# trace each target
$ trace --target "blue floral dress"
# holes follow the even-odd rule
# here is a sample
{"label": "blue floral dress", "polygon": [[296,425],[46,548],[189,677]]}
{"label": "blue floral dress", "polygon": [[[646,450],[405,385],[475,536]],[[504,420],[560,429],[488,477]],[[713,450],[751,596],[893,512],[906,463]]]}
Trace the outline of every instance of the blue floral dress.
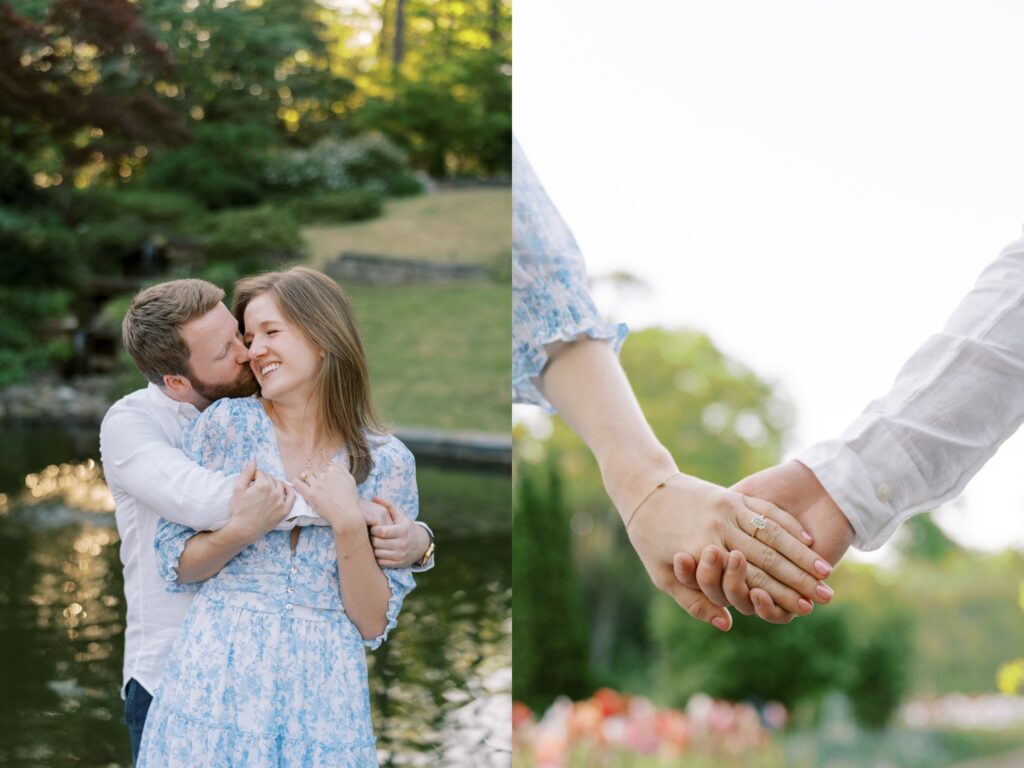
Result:
{"label": "blue floral dress", "polygon": [[[158,565],[170,591],[198,589],[178,644],[170,658],[147,718],[138,766],[147,768],[174,767],[358,767],[378,765],[371,718],[364,644],[376,649],[395,625],[404,596],[415,587],[409,569],[385,569],[391,592],[384,635],[364,642],[341,602],[333,532],[329,526],[304,526],[293,554],[289,531],[272,531],[240,553],[215,576],[199,585],[176,585],[178,559],[194,530],[161,520],[156,539]],[[213,404],[187,428],[183,445],[185,452],[202,466],[235,475],[253,458],[259,470],[282,480],[286,477],[273,426],[260,403],[254,399],[226,399]],[[417,516],[418,500],[413,456],[401,442],[391,436],[371,436],[372,471],[358,489],[361,498],[385,497],[409,517]]]}
{"label": "blue floral dress", "polygon": [[545,345],[558,341],[571,341],[585,335],[591,338],[610,340],[617,353],[627,334],[626,325],[605,322],[588,292],[586,270],[581,252],[571,232],[538,180],[517,141],[513,141],[513,401],[540,405],[550,411],[554,410],[535,385],[548,360]]}

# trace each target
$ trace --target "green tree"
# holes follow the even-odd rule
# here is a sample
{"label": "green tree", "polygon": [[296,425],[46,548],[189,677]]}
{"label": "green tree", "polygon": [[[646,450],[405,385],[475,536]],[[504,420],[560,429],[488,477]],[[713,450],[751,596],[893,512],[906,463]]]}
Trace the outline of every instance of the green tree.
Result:
{"label": "green tree", "polygon": [[160,80],[174,77],[174,68],[166,49],[142,21],[138,4],[126,0],[56,0],[50,4],[26,3],[22,14],[10,3],[0,3],[0,101],[0,144],[8,148],[3,164],[20,166],[19,176],[44,174],[43,186],[58,186],[86,166],[122,168],[127,173],[139,147],[149,144],[177,144],[187,139],[187,130],[172,102],[155,87]]}
{"label": "green tree", "polygon": [[911,518],[902,526],[899,532],[898,546],[904,556],[912,559],[940,563],[954,554],[962,551],[961,547],[946,534],[934,521],[930,515],[922,514]]}
{"label": "green tree", "polygon": [[[505,0],[388,0],[379,6],[379,30],[374,31],[376,60],[363,75],[364,97],[355,111],[359,126],[384,132],[406,149],[417,166],[439,178],[454,174],[495,174],[509,171],[511,152],[511,5]],[[367,60],[356,47],[342,54],[348,68],[355,70]]]}
{"label": "green tree", "polygon": [[869,634],[855,652],[850,679],[847,690],[853,705],[854,714],[859,724],[871,730],[880,730],[886,727],[896,712],[909,686],[908,662],[912,648],[912,621],[904,612],[890,609],[883,624],[871,627]]}
{"label": "green tree", "polygon": [[337,127],[356,86],[331,68],[331,59],[339,28],[331,23],[337,12],[314,0],[268,0],[224,3],[207,0],[183,3],[179,0],[152,0],[143,5],[144,19],[173,54],[178,77],[161,86],[179,105],[180,110],[195,121],[239,123],[274,130],[298,144],[307,144]]}
{"label": "green tree", "polygon": [[150,186],[188,192],[211,209],[249,205],[260,201],[264,193],[264,162],[273,142],[272,134],[265,128],[223,122],[203,124],[195,129],[195,140],[186,146],[168,152],[154,160],[147,180]]}
{"label": "green tree", "polygon": [[846,617],[841,610],[834,607],[819,609],[809,616],[798,618],[788,625],[768,624],[755,617],[735,616],[733,629],[726,634],[694,621],[669,600],[658,599],[652,614],[652,626],[655,639],[658,688],[665,697],[677,704],[684,704],[691,694],[700,691],[732,700],[760,699],[780,701],[788,707],[815,701],[829,689],[841,689],[846,685],[854,656]]}
{"label": "green tree", "polygon": [[[513,513],[513,657],[513,697],[541,711],[559,694],[579,698],[590,693],[590,681],[586,630],[582,620],[581,595],[571,550],[569,521],[556,465],[536,467],[520,462],[517,467],[518,474]],[[543,486],[537,475],[546,470],[547,478]]]}

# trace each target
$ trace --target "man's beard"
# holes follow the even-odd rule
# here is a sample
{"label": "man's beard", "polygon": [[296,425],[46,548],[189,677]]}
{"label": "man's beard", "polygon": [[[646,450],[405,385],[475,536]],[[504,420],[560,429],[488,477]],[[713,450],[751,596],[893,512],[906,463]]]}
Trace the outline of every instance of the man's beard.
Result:
{"label": "man's beard", "polygon": [[213,385],[203,382],[197,377],[190,373],[187,377],[193,389],[198,395],[211,402],[227,397],[248,397],[258,391],[258,384],[250,366],[244,366],[235,381],[227,384]]}

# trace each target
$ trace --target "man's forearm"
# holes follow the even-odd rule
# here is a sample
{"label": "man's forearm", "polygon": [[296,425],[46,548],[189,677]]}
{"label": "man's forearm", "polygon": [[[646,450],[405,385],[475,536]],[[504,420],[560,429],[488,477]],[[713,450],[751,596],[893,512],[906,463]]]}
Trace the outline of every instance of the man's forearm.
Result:
{"label": "man's forearm", "polygon": [[821,442],[798,454],[797,459],[810,468],[853,525],[857,535],[854,546],[871,550],[881,545],[911,514],[930,510],[955,497],[998,448],[1024,421],[1024,333],[1024,238],[1009,245],[985,271],[951,316],[944,329],[931,337],[907,360],[887,394],[869,404],[862,415],[837,439]]}

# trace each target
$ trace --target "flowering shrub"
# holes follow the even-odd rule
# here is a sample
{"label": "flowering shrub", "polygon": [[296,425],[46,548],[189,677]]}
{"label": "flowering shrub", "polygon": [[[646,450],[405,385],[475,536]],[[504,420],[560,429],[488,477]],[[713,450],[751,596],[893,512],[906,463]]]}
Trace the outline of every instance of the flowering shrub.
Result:
{"label": "flowering shrub", "polygon": [[514,765],[518,768],[561,768],[565,766],[611,766],[615,765],[656,766],[693,765],[782,765],[781,752],[771,739],[770,730],[783,727],[787,719],[786,709],[777,703],[767,704],[760,713],[752,706],[715,700],[704,694],[696,694],[689,700],[685,711],[657,707],[644,697],[626,696],[610,689],[601,689],[589,699],[573,703],[566,698],[557,699],[539,721],[523,703],[515,702],[513,706]]}
{"label": "flowering shrub", "polygon": [[369,133],[345,140],[328,138],[309,148],[284,151],[270,158],[265,169],[267,184],[273,188],[298,191],[303,193],[319,191],[339,192],[365,188],[383,194],[391,194],[394,188],[408,187],[409,176],[405,153],[381,134]]}

